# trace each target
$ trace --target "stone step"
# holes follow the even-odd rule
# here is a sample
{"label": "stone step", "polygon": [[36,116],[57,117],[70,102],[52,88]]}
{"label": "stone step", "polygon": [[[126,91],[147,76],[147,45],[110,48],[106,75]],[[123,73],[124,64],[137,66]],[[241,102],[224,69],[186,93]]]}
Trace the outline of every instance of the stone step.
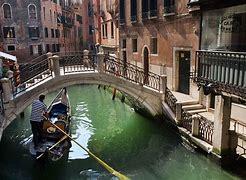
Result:
{"label": "stone step", "polygon": [[182,106],[182,109],[186,111],[191,110],[195,110],[204,108],[203,107],[203,105],[199,104],[195,104],[193,105],[188,105]]}
{"label": "stone step", "polygon": [[191,100],[189,101],[185,101],[181,102],[182,106],[195,105],[200,103],[196,100]]}
{"label": "stone step", "polygon": [[208,111],[204,108],[201,109],[191,110],[186,111],[191,114],[195,114],[204,112]]}

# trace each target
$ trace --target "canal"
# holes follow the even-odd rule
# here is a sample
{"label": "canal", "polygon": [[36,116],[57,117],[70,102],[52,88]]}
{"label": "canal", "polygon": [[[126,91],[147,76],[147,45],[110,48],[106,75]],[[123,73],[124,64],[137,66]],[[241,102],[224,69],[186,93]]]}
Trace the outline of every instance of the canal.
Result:
{"label": "canal", "polygon": [[[111,101],[112,96],[109,92],[102,89],[98,89],[97,86],[76,85],[68,88],[68,92],[70,97],[72,108],[72,136],[85,147],[89,149],[114,168],[132,179],[147,180],[175,179],[179,180],[216,179],[214,180],[240,179],[234,175],[222,169],[203,155],[193,150],[190,146],[183,142],[180,136],[168,127],[155,122],[138,114],[129,106],[123,103],[118,99]],[[58,180],[95,179],[115,179],[96,162],[88,156],[86,152],[79,148],[76,144],[72,144],[69,154],[68,159],[54,164],[47,164],[43,165],[36,163],[29,154],[27,142],[31,134],[29,122],[30,110],[29,106],[25,111],[25,118],[17,118],[5,131],[0,146],[0,179],[5,180],[26,180],[45,179]],[[47,105],[58,92],[54,92],[48,95],[45,101]]]}

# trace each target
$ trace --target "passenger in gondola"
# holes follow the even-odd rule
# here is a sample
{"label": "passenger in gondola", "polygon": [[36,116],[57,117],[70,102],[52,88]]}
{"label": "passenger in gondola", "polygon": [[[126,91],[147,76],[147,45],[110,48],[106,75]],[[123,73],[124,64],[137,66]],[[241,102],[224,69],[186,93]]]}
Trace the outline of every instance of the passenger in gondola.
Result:
{"label": "passenger in gondola", "polygon": [[35,150],[36,149],[41,141],[42,137],[42,129],[44,117],[48,117],[47,108],[47,107],[44,103],[45,95],[40,95],[38,100],[34,100],[32,104],[31,117],[30,119],[31,127],[33,135],[33,141]]}

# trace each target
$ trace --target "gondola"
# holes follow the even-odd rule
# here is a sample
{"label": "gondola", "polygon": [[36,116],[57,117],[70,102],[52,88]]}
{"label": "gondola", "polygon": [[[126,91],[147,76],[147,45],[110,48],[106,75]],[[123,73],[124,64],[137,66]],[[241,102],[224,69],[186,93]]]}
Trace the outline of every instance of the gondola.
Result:
{"label": "gondola", "polygon": [[39,160],[43,159],[51,161],[57,161],[61,159],[63,157],[68,154],[71,144],[70,139],[54,126],[53,124],[57,125],[61,129],[68,134],[70,134],[71,109],[69,99],[66,88],[63,88],[57,95],[48,108],[48,118],[44,117],[42,132],[42,139],[38,146],[38,148],[34,149],[34,146],[32,142],[29,148],[30,152],[35,158],[35,159]]}

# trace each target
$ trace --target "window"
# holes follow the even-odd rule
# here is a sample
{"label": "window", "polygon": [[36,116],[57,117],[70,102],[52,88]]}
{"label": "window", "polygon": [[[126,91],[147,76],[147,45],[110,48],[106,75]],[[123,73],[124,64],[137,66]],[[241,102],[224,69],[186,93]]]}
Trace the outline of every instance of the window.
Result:
{"label": "window", "polygon": [[60,52],[60,44],[56,44],[56,52]]}
{"label": "window", "polygon": [[45,37],[48,38],[48,28],[47,27],[44,29],[45,33]]}
{"label": "window", "polygon": [[56,12],[54,12],[54,22],[56,22],[57,17],[56,16]]}
{"label": "window", "polygon": [[45,16],[46,10],[45,12],[45,7],[43,7],[43,17],[45,21]]}
{"label": "window", "polygon": [[114,38],[114,24],[115,23],[111,22],[111,38]]}
{"label": "window", "polygon": [[125,0],[120,0],[120,24],[126,23],[125,22]]}
{"label": "window", "polygon": [[3,27],[3,32],[4,38],[15,38],[15,28],[13,27]]}
{"label": "window", "polygon": [[202,19],[202,26],[201,45],[201,49],[206,50],[216,50],[229,51],[246,52],[246,25],[245,27],[246,21],[246,4],[235,6],[225,8],[212,10],[204,11]]}
{"label": "window", "polygon": [[142,0],[142,18],[144,19],[148,19],[149,17],[149,0]]}
{"label": "window", "polygon": [[175,0],[164,0],[164,13],[167,14],[174,13],[175,4]]}
{"label": "window", "polygon": [[35,54],[33,52],[33,45],[31,45],[29,46],[30,54],[31,55]]}
{"label": "window", "polygon": [[29,32],[29,37],[33,39],[35,39],[39,38],[39,28],[37,27],[30,27],[28,28]]}
{"label": "window", "polygon": [[50,9],[50,20],[52,23],[52,11]]}
{"label": "window", "polygon": [[126,48],[126,39],[123,39],[122,42],[122,48]]}
{"label": "window", "polygon": [[42,55],[42,45],[38,45],[38,54],[41,55]]}
{"label": "window", "polygon": [[150,43],[151,50],[151,54],[158,54],[157,50],[158,52],[157,47],[157,38],[155,37],[153,38],[151,38]]}
{"label": "window", "polygon": [[50,45],[48,44],[46,44],[46,53],[50,52]]}
{"label": "window", "polygon": [[29,19],[37,19],[37,15],[36,8],[34,4],[30,4],[28,7],[29,17]]}
{"label": "window", "polygon": [[13,45],[8,45],[7,47],[7,51],[15,51],[15,46]]}
{"label": "window", "polygon": [[81,24],[82,24],[82,16],[81,16],[77,14],[76,16],[76,20]]}
{"label": "window", "polygon": [[137,38],[133,38],[135,39],[132,39],[132,52],[137,52]]}
{"label": "window", "polygon": [[88,4],[88,16],[91,17],[93,13],[93,11],[90,1]]}
{"label": "window", "polygon": [[4,4],[3,6],[4,18],[11,18],[11,6],[8,4]]}
{"label": "window", "polygon": [[93,33],[93,26],[91,25],[89,25],[89,35],[92,35]]}
{"label": "window", "polygon": [[107,27],[108,29],[107,24],[106,22],[105,27],[105,38],[108,38],[108,32],[107,29],[108,31]]}
{"label": "window", "polygon": [[131,21],[134,22],[137,20],[137,0],[131,0]]}
{"label": "window", "polygon": [[57,29],[55,30],[56,38],[59,38],[60,37],[60,33],[59,29]]}
{"label": "window", "polygon": [[54,38],[55,37],[54,30],[55,29],[51,29],[51,37]]}
{"label": "window", "polygon": [[150,3],[150,17],[156,17],[157,15],[157,0],[152,0],[148,3]]}
{"label": "window", "polygon": [[52,52],[56,52],[56,44],[52,44]]}

